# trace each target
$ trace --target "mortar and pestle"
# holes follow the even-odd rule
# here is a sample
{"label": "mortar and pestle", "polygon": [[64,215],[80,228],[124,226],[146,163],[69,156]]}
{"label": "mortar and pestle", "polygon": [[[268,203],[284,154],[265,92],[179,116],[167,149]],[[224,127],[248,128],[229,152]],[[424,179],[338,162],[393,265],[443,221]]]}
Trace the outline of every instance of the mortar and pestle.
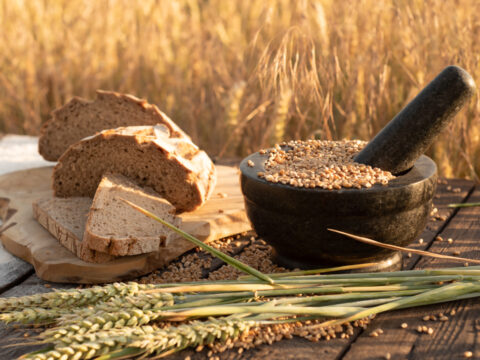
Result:
{"label": "mortar and pestle", "polygon": [[[255,153],[245,158],[240,164],[241,176],[241,187],[248,217],[258,235],[273,247],[275,260],[280,266],[303,269],[371,262],[378,264],[361,271],[392,271],[402,269],[402,258],[399,252],[362,243],[345,236],[326,230],[332,228],[385,243],[401,246],[408,246],[423,230],[432,207],[432,200],[437,186],[437,167],[433,160],[423,154],[438,135],[475,93],[475,82],[465,70],[455,66],[448,66],[432,81],[399,113],[354,157],[354,161],[389,171],[397,177],[386,185],[376,184],[370,188],[330,190],[318,188],[301,188],[270,182],[256,175],[264,170],[264,165],[268,158],[268,154]],[[253,161],[254,167],[248,166],[249,160]]]}

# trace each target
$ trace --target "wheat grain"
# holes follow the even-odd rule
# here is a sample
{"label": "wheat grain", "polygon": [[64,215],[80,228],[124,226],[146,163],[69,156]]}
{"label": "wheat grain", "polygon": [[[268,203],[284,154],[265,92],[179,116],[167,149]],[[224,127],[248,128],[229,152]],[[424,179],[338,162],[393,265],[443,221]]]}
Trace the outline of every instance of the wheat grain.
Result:
{"label": "wheat grain", "polygon": [[267,159],[264,165],[265,171],[261,177],[270,182],[290,185],[295,187],[332,189],[371,187],[378,183],[385,185],[395,177],[389,172],[362,164],[355,163],[352,158],[365,146],[365,142],[352,140],[334,141],[309,140],[307,141],[290,141],[269,149],[266,155]]}

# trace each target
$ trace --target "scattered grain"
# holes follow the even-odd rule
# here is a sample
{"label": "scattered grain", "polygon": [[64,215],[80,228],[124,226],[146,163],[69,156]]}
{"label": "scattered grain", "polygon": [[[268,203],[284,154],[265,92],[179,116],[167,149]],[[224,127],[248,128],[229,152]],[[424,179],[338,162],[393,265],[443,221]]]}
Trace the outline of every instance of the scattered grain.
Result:
{"label": "scattered grain", "polygon": [[253,328],[247,332],[242,334],[235,340],[227,343],[223,342],[218,342],[207,346],[215,353],[222,352],[228,349],[238,348],[238,354],[242,354],[244,350],[250,349],[261,344],[270,344],[285,339],[290,339],[294,336],[302,337],[310,341],[315,342],[322,340],[328,341],[332,339],[339,338],[343,339],[348,338],[354,334],[354,328],[359,327],[364,328],[370,323],[370,319],[363,319],[342,325],[338,325],[333,327],[314,327],[324,320],[314,320],[302,322],[294,322],[279,324],[264,325]]}
{"label": "scattered grain", "polygon": [[449,319],[447,316],[443,315],[439,317],[439,320],[442,321],[448,321]]}
{"label": "scattered grain", "polygon": [[469,358],[473,357],[473,353],[470,351],[466,351],[463,353],[463,357],[465,358]]}
{"label": "scattered grain", "polygon": [[427,321],[431,320],[430,316],[428,315],[424,316],[422,319],[423,321]]}
{"label": "scattered grain", "polygon": [[440,236],[436,236],[435,239],[435,241],[439,241],[439,242],[443,241],[443,238]]}
{"label": "scattered grain", "polygon": [[430,335],[432,335],[434,331],[433,328],[429,327],[427,330],[427,334]]}
{"label": "scattered grain", "polygon": [[418,242],[420,243],[418,244],[423,244],[424,240],[423,238],[420,238]]}
{"label": "scattered grain", "polygon": [[403,323],[399,326],[404,329],[408,328],[408,324],[407,323]]}
{"label": "scattered grain", "polygon": [[450,315],[453,316],[456,314],[456,310],[454,309],[453,308],[450,312]]}
{"label": "scattered grain", "polygon": [[247,163],[248,166],[250,167],[254,167],[255,165],[255,164],[252,160],[248,160]]}
{"label": "scattered grain", "polygon": [[412,253],[408,252],[410,253],[407,253],[407,257],[410,258],[412,257]]}
{"label": "scattered grain", "polygon": [[451,244],[453,243],[453,239],[452,238],[448,238],[447,241],[450,245]]}
{"label": "scattered grain", "polygon": [[457,187],[458,188],[453,188],[452,192],[456,193],[460,193],[461,192],[461,188]]}
{"label": "scattered grain", "polygon": [[460,255],[460,251],[456,250],[451,253],[455,256],[456,256]]}
{"label": "scattered grain", "polygon": [[392,354],[389,353],[385,354],[384,359],[386,360],[390,360],[391,359],[391,355]]}

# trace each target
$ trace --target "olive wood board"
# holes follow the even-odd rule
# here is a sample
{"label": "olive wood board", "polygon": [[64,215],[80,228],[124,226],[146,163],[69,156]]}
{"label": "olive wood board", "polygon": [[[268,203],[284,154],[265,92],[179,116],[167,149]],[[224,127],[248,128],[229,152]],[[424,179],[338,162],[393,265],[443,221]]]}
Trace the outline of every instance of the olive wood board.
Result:
{"label": "olive wood board", "polygon": [[[14,172],[0,176],[0,197],[9,199],[8,208],[9,218],[5,220],[4,227],[5,231],[1,232],[0,238],[5,248],[11,253],[33,265],[38,276],[46,281],[73,283],[101,283],[131,279],[148,273],[167,264],[184,253],[194,248],[193,244],[179,236],[165,242],[165,246],[158,251],[146,254],[122,257],[106,263],[89,263],[81,260],[63,246],[33,218],[32,201],[52,196],[51,184],[52,166]],[[251,230],[251,226],[245,213],[243,197],[240,190],[238,168],[218,165],[217,169],[218,177],[217,185],[210,199],[200,208],[192,212],[181,214],[182,222],[181,229],[206,242]]]}

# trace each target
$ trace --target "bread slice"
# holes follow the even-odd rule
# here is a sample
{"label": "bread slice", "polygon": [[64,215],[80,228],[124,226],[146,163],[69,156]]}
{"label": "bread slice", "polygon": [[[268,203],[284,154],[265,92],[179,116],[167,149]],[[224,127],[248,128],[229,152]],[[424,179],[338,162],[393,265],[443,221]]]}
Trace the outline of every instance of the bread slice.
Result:
{"label": "bread slice", "polygon": [[175,208],[167,201],[161,198],[153,191],[141,188],[122,175],[112,174],[107,174],[102,179],[96,192],[88,217],[83,241],[91,249],[119,256],[134,255],[157,251],[163,246],[168,235],[173,233],[170,229],[139,212],[121,200],[126,199],[155,214],[176,226],[180,225],[181,219],[175,215]]}
{"label": "bread slice", "polygon": [[93,101],[88,101],[76,96],[65,105],[53,111],[51,119],[43,125],[39,142],[39,152],[46,160],[57,161],[69,146],[86,137],[106,129],[111,129],[124,126],[147,125],[163,124],[168,128],[172,137],[189,138],[186,134],[171,120],[155,106],[133,96],[109,91],[97,90],[97,98]]}
{"label": "bread slice", "polygon": [[191,211],[200,206],[206,201],[212,192],[216,182],[216,170],[208,155],[186,138],[169,138],[167,129],[162,126],[139,126],[137,127],[127,127],[108,130],[84,139],[70,147],[61,157],[53,172],[53,187],[55,196],[60,197],[85,196],[93,197],[104,174],[111,173],[121,174],[143,187],[150,187],[168,201],[175,206],[177,213],[185,211]]}
{"label": "bread slice", "polygon": [[115,259],[115,256],[92,250],[83,242],[84,231],[88,213],[92,203],[92,199],[83,197],[77,197],[68,199],[54,198],[47,198],[36,201],[32,204],[33,210],[34,218],[54,236],[60,243],[83,261],[95,263],[103,263]]}

